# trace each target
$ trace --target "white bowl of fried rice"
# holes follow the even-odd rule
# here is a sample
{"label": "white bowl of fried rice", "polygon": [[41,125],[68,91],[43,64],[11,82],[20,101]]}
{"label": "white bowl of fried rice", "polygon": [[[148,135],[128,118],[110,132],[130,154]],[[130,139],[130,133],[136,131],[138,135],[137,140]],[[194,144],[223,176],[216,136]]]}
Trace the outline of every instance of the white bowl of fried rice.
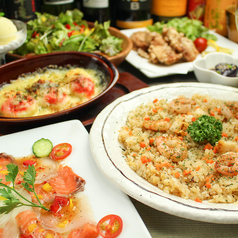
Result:
{"label": "white bowl of fried rice", "polygon": [[[105,108],[97,117],[92,126],[90,133],[90,145],[92,154],[98,166],[108,178],[112,182],[124,192],[135,199],[155,209],[173,215],[189,219],[207,222],[229,224],[238,224],[238,170],[233,170],[230,176],[225,173],[234,165],[238,167],[237,158],[229,158],[235,160],[234,164],[226,163],[226,171],[216,165],[224,165],[221,156],[229,151],[238,155],[238,88],[205,83],[174,83],[154,86],[135,91],[119,98]],[[223,128],[221,132],[222,136],[216,144],[211,147],[206,144],[199,144],[191,140],[191,136],[186,135],[186,126],[204,114],[217,118],[222,122]],[[167,137],[172,133],[176,134],[187,146],[187,153],[182,160],[170,160],[165,154],[161,154],[156,144],[150,143],[150,138]],[[164,119],[174,125],[159,131],[154,131],[152,124],[151,130],[144,127],[144,120],[150,117],[151,121]],[[170,112],[169,107],[170,103],[182,95],[190,100],[192,106],[183,108],[188,111],[181,111],[178,106],[176,111]]]}
{"label": "white bowl of fried rice", "polygon": [[195,60],[193,63],[194,72],[196,77],[199,82],[208,83],[218,84],[236,87],[238,86],[238,76],[234,77],[232,77],[224,76],[220,74],[213,70],[215,66],[222,63],[233,64],[237,66],[238,66],[238,58],[235,57],[229,54],[220,52],[213,52],[204,56],[203,58]]}

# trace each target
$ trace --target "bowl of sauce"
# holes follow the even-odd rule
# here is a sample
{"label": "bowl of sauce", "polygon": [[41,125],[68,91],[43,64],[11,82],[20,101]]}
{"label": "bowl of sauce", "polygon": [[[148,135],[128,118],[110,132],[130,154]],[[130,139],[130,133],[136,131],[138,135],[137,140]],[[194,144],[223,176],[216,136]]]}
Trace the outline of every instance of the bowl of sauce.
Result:
{"label": "bowl of sauce", "polygon": [[213,53],[206,54],[204,58],[195,60],[193,63],[194,71],[196,77],[199,82],[207,83],[211,83],[224,85],[236,87],[238,86],[238,77],[237,73],[238,63],[238,58],[237,58],[232,55],[224,53],[218,52],[213,52]]}

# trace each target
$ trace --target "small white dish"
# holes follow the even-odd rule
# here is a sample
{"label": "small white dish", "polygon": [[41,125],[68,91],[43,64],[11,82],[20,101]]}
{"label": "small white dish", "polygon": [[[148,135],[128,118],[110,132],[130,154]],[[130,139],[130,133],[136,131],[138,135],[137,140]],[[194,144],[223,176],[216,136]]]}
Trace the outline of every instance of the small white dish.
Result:
{"label": "small white dish", "polygon": [[238,86],[238,76],[236,77],[229,77],[221,75],[216,72],[212,70],[217,64],[221,63],[225,63],[234,64],[238,66],[238,58],[228,54],[219,52],[214,52],[212,53],[206,54],[204,58],[195,60],[193,63],[194,71],[196,77],[199,82],[210,83],[225,85],[230,86]]}

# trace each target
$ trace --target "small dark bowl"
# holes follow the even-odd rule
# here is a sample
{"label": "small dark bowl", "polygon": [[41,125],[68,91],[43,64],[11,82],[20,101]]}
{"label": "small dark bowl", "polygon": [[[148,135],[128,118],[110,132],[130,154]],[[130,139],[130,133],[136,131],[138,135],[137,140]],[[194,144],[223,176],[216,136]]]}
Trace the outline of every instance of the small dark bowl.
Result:
{"label": "small dark bowl", "polygon": [[[80,113],[87,113],[86,108],[92,107],[94,103],[98,101],[101,97],[110,91],[110,90],[116,83],[119,78],[119,73],[116,67],[109,60],[104,57],[100,55],[88,53],[78,52],[58,52],[42,55],[29,57],[22,59],[17,60],[4,65],[0,66],[0,84],[8,83],[12,80],[17,79],[19,75],[26,73],[33,72],[40,68],[43,68],[47,66],[52,65],[63,66],[72,65],[84,68],[96,69],[102,71],[106,76],[107,86],[104,91],[94,98],[82,104],[72,108],[58,112],[50,114],[38,116],[26,117],[15,117],[13,118],[0,116],[0,128],[4,128],[1,126],[9,126],[22,127],[18,129],[29,129],[29,125],[31,127],[44,125],[49,123],[62,121],[62,117],[64,120],[66,115],[76,115],[76,119]],[[0,134],[6,134],[0,130]],[[70,116],[69,119],[73,119]]]}

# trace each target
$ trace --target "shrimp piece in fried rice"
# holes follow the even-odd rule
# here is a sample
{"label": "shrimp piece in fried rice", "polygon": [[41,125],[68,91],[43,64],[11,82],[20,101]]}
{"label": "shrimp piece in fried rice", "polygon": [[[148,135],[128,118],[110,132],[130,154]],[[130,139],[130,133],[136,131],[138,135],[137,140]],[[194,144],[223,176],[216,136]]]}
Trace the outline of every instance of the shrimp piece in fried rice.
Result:
{"label": "shrimp piece in fried rice", "polygon": [[169,107],[171,111],[176,113],[179,114],[185,114],[191,111],[192,105],[194,105],[197,103],[193,100],[188,98],[183,97],[179,97],[175,99],[174,99],[169,103]]}
{"label": "shrimp piece in fried rice", "polygon": [[143,123],[143,127],[150,130],[155,131],[167,131],[170,127],[171,125],[169,121],[164,119],[159,119],[161,120],[145,120]]}
{"label": "shrimp piece in fried rice", "polygon": [[218,157],[217,156],[217,160],[215,164],[215,168],[218,173],[229,176],[233,176],[238,175],[238,153],[236,152],[228,152],[224,154],[223,154]]}
{"label": "shrimp piece in fried rice", "polygon": [[169,159],[170,159],[174,162],[178,162],[184,160],[187,156],[187,147],[185,143],[181,141],[178,137],[172,135],[167,137],[162,136],[158,136],[156,139],[156,143],[158,152],[162,155]]}

